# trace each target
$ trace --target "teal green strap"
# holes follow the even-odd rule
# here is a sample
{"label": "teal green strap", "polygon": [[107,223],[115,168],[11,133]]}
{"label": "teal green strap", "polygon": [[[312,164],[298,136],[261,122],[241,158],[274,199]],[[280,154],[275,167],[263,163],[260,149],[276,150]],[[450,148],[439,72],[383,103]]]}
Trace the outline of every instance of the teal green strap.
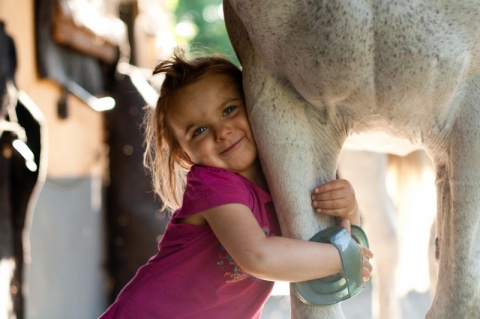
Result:
{"label": "teal green strap", "polygon": [[354,225],[352,225],[351,228],[351,237],[359,244],[360,244],[365,247],[369,248],[369,244],[368,239],[365,233],[361,227]]}
{"label": "teal green strap", "polygon": [[363,257],[360,249],[357,243],[367,247],[369,246],[367,237],[362,229],[357,226],[352,226],[351,231],[351,236],[345,228],[339,226],[335,226],[321,231],[311,238],[310,241],[325,243],[332,243],[338,250],[341,258],[343,271],[342,275],[338,274],[318,279],[308,281],[293,283],[293,287],[296,294],[304,303],[316,305],[328,305],[340,302],[356,295],[363,290],[363,279],[361,274],[363,266]]}

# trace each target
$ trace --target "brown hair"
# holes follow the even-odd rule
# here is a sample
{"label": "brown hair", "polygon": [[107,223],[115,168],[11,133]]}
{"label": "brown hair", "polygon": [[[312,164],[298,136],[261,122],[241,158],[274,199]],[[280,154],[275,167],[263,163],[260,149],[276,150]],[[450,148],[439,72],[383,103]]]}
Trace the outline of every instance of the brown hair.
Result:
{"label": "brown hair", "polygon": [[160,95],[155,109],[148,109],[145,119],[146,149],[144,156],[144,164],[151,171],[153,188],[163,202],[163,208],[173,210],[181,206],[186,180],[186,174],[193,164],[180,147],[166,120],[166,114],[169,108],[175,106],[169,104],[170,99],[186,86],[208,76],[222,74],[230,76],[243,94],[242,77],[240,69],[227,59],[219,55],[205,56],[188,59],[182,49],[176,49],[172,57],[159,63],[153,71],[153,75],[164,74],[165,78],[160,89]]}

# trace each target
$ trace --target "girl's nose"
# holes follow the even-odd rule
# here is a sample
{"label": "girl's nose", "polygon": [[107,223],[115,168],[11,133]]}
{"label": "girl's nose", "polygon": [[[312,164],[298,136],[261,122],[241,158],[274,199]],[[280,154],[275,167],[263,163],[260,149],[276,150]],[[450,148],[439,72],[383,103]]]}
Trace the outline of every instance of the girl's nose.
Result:
{"label": "girl's nose", "polygon": [[219,142],[223,141],[232,131],[231,127],[227,125],[222,125],[218,127],[215,132],[216,136],[216,141]]}

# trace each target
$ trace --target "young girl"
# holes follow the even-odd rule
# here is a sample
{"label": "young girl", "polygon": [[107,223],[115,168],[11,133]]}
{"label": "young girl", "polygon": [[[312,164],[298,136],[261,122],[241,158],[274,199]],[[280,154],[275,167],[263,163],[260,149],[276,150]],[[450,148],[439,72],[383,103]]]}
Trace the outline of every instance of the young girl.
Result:
{"label": "young girl", "polygon": [[[320,278],[341,272],[342,268],[339,253],[333,245],[299,240],[282,237],[266,182],[260,166],[255,142],[247,117],[242,86],[241,71],[229,61],[215,56],[197,58],[189,61],[178,50],[171,60],[163,61],[155,68],[154,74],[165,74],[157,106],[147,125],[147,142],[146,163],[152,169],[154,185],[165,206],[175,211],[159,246],[159,252],[142,267],[101,318],[164,318],[168,319],[177,318],[260,318],[262,307],[270,293],[275,280],[295,282]],[[322,213],[344,218],[343,225],[349,227],[348,220],[357,225],[359,221],[354,191],[346,180],[335,180],[316,188],[312,194],[313,206]],[[368,249],[361,248],[364,255],[363,277],[369,279],[371,268],[368,260],[372,255]]]}

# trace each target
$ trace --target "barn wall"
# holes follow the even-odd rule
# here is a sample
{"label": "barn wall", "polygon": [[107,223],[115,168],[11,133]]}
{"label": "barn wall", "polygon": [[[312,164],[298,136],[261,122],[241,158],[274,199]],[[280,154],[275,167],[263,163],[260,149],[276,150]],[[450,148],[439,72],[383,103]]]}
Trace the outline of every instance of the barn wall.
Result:
{"label": "barn wall", "polygon": [[64,318],[75,319],[96,318],[104,311],[106,304],[105,277],[101,267],[104,259],[102,217],[100,203],[95,197],[101,186],[100,178],[84,177],[75,178],[48,178],[36,206],[34,222],[30,238],[32,243],[31,260],[27,280],[29,293],[26,302],[27,318]]}
{"label": "barn wall", "polygon": [[0,20],[4,21],[6,30],[14,40],[16,45],[18,65],[16,76],[17,87],[26,92],[41,110],[46,120],[48,132],[46,140],[47,164],[46,179],[38,198],[31,222],[31,229],[27,229],[31,245],[31,263],[27,266],[26,275],[27,304],[26,308],[27,318],[64,318],[68,310],[68,318],[76,318],[73,314],[78,313],[80,318],[94,318],[106,306],[106,277],[104,267],[103,214],[101,190],[101,183],[106,155],[103,132],[103,115],[95,112],[74,97],[69,97],[69,117],[63,121],[57,117],[57,102],[62,91],[56,83],[38,77],[35,56],[34,15],[34,0],[1,0],[0,5]]}

